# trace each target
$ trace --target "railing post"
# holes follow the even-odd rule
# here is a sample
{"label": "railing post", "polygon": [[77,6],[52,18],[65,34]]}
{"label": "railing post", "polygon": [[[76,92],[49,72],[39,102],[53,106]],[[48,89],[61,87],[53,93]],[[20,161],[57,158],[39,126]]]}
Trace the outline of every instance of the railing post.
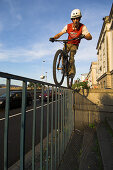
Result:
{"label": "railing post", "polygon": [[63,111],[62,113],[63,107],[62,106],[63,102],[62,101],[63,97],[62,92],[62,87],[61,90],[61,111],[60,109],[61,113],[61,116],[60,114],[61,118],[61,122],[60,120],[61,124],[61,128],[60,139],[60,160],[62,157],[62,131],[63,133],[62,125],[62,121]]}
{"label": "railing post", "polygon": [[43,115],[44,117],[43,108],[43,95],[44,91],[44,87],[42,84],[42,88],[41,101],[41,126],[40,139],[40,170],[43,170]]}
{"label": "railing post", "polygon": [[65,126],[64,137],[65,141],[64,146],[66,150],[66,89],[64,92],[64,128]]}
{"label": "railing post", "polygon": [[32,170],[35,170],[35,142],[36,128],[36,93],[37,87],[35,83],[34,85],[34,104],[33,109],[34,107],[33,112],[33,127],[32,140]]}
{"label": "railing post", "polygon": [[56,170],[57,164],[57,109],[58,111],[57,106],[57,88],[56,86],[55,93],[55,170]]}
{"label": "railing post", "polygon": [[5,115],[5,124],[4,139],[4,170],[7,170],[8,168],[8,135],[9,121],[9,110],[10,96],[10,79],[7,79],[6,86],[6,100]]}
{"label": "railing post", "polygon": [[58,87],[58,164],[59,166],[60,158],[60,89]]}
{"label": "railing post", "polygon": [[75,91],[73,91],[73,104],[74,116],[74,132],[75,130]]}
{"label": "railing post", "polygon": [[22,108],[21,123],[21,127],[20,142],[20,169],[23,170],[24,170],[24,166],[25,160],[24,161],[25,151],[25,128],[26,114],[26,96],[27,86],[27,82],[25,81],[23,81],[22,97]]}
{"label": "railing post", "polygon": [[47,141],[46,148],[47,146],[46,157],[46,170],[48,170],[48,163],[49,149],[49,87],[48,85],[47,97],[48,95],[47,100]]}
{"label": "railing post", "polygon": [[63,154],[65,149],[64,148],[65,148],[64,145],[64,139],[65,141],[64,135],[65,131],[64,120],[65,114],[64,109],[65,105],[64,100],[65,96],[64,95],[64,88],[63,90]]}
{"label": "railing post", "polygon": [[54,90],[52,86],[52,104],[51,117],[51,170],[53,170],[53,96]]}

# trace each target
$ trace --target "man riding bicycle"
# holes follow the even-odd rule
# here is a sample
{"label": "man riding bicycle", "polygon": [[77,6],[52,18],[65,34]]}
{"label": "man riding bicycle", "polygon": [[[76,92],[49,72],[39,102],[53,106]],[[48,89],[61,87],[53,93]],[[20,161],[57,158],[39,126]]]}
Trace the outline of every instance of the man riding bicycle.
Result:
{"label": "man riding bicycle", "polygon": [[67,45],[67,49],[69,53],[70,51],[70,61],[69,59],[70,64],[69,75],[70,77],[74,77],[75,76],[75,72],[74,55],[75,55],[79,45],[80,41],[81,37],[82,38],[85,38],[87,40],[91,40],[92,38],[92,37],[87,28],[84,24],[80,23],[80,20],[82,16],[81,11],[78,9],[74,9],[71,13],[71,17],[72,23],[68,24],[63,28],[61,32],[57,34],[53,37],[49,39],[52,42],[54,42],[54,40],[60,38],[63,34],[68,33],[68,39],[71,39],[79,37],[80,39],[72,40],[73,41],[68,41]]}

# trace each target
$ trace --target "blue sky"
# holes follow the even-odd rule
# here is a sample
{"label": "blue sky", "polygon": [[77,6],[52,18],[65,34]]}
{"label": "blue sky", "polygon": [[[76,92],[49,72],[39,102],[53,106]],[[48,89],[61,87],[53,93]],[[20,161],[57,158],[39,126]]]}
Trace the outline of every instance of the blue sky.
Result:
{"label": "blue sky", "polygon": [[[82,17],[81,22],[86,25],[93,38],[92,41],[82,40],[75,58],[76,71],[77,71],[75,78],[80,77],[82,73],[86,73],[90,71],[89,70],[91,62],[97,60],[97,53],[96,48],[97,42],[99,37],[103,22],[102,18],[109,15],[111,8],[112,4],[112,0],[97,0],[93,1],[89,0],[83,1],[84,0],[78,1],[72,0],[68,1],[60,0],[0,0],[0,71],[18,75],[39,80],[41,75],[47,73],[47,81],[53,84],[52,67],[53,60],[56,50],[63,47],[60,43],[53,43],[49,42],[49,38],[53,36],[61,31],[65,25],[71,22],[70,18],[70,14],[72,10],[76,8],[80,9],[82,13]],[[67,33],[60,38],[67,38]]]}

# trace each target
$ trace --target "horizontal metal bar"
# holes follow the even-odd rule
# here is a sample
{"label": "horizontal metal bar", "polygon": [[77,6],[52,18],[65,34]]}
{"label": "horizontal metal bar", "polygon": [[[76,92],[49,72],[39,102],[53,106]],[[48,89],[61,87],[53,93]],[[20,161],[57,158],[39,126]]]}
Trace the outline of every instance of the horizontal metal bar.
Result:
{"label": "horizontal metal bar", "polygon": [[[0,77],[5,78],[17,80],[30,82],[37,83],[39,83],[43,85],[56,86],[55,84],[53,84],[41,81],[33,79],[20,76],[7,73],[1,72],[0,73]],[[68,88],[63,86],[62,86],[64,88]],[[58,87],[59,86],[57,86],[57,87]]]}

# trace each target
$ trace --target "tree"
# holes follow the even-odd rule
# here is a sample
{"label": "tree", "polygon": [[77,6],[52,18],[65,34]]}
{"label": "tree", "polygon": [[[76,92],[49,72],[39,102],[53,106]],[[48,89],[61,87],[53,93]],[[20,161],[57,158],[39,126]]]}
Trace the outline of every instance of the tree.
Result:
{"label": "tree", "polygon": [[[29,82],[28,87],[31,87],[29,88],[34,89],[34,83],[33,82]],[[36,86],[37,88],[41,88],[43,86],[39,83],[37,83]]]}

